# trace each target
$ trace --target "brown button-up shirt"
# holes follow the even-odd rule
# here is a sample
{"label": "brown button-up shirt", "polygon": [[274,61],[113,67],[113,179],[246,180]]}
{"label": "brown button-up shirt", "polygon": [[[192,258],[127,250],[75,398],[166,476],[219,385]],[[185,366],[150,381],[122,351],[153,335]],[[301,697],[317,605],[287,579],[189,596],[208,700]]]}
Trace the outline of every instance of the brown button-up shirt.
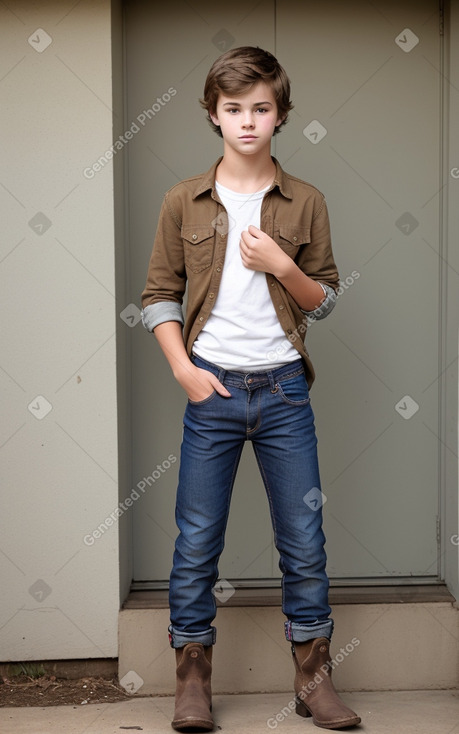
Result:
{"label": "brown button-up shirt", "polygon": [[[174,186],[165,194],[149,266],[146,285],[142,295],[143,323],[150,332],[161,322],[176,320],[184,324],[183,335],[187,351],[190,356],[193,344],[208,318],[217,297],[223,269],[228,235],[228,215],[215,190],[215,177],[220,158],[208,172],[185,180]],[[332,252],[328,214],[324,196],[314,187],[284,172],[275,158],[276,170],[274,181],[264,196],[261,209],[260,229],[270,236],[295,262],[309,277],[324,284],[332,294],[339,288],[339,276]],[[277,316],[288,340],[295,346],[304,362],[308,384],[314,381],[314,370],[304,344],[308,318],[281,283],[272,274],[266,273],[268,287]],[[181,308],[187,282],[188,288],[185,320]]]}

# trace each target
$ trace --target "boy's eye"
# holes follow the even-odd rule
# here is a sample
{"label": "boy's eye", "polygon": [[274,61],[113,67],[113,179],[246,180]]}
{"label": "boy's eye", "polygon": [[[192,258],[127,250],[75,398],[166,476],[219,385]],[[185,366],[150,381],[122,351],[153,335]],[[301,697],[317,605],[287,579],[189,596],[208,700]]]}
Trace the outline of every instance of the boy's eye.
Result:
{"label": "boy's eye", "polygon": [[[239,108],[227,108],[227,111],[231,114],[237,113],[240,111]],[[268,109],[267,108],[259,107],[260,108],[256,108],[256,112],[264,113],[268,112]]]}

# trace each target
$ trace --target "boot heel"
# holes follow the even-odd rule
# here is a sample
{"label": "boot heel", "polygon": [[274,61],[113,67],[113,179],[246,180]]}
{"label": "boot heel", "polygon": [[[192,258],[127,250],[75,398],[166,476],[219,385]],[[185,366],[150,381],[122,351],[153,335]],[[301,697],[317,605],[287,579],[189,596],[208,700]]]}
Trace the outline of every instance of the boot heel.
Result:
{"label": "boot heel", "polygon": [[309,717],[313,716],[312,715],[309,710],[306,706],[303,701],[297,697],[295,699],[296,706],[295,710],[296,714],[305,718]]}

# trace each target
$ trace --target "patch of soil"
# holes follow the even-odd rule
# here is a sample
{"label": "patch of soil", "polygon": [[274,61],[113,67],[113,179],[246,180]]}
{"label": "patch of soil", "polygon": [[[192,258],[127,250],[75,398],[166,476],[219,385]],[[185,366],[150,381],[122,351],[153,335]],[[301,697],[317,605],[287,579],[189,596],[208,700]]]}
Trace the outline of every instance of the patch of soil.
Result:
{"label": "patch of soil", "polygon": [[6,678],[0,679],[0,707],[75,705],[84,705],[94,703],[104,703],[115,702],[132,698],[119,684],[116,679],[108,679],[92,677],[77,679],[59,679],[51,675],[44,675],[37,678],[21,675],[10,679]]}

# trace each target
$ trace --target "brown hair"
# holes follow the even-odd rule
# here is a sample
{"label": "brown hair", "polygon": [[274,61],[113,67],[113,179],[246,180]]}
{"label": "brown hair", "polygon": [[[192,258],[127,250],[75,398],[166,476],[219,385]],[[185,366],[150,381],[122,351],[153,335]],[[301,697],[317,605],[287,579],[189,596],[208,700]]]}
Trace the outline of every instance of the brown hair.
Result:
{"label": "brown hair", "polygon": [[269,84],[276,102],[279,116],[284,118],[280,125],[275,128],[274,134],[278,133],[280,128],[286,123],[288,113],[293,107],[290,98],[290,81],[284,69],[272,54],[258,47],[245,46],[233,49],[225,53],[216,59],[209,72],[205,83],[203,99],[199,102],[207,111],[207,118],[211,126],[216,133],[222,136],[220,128],[211,121],[210,114],[215,114],[219,93],[229,96],[245,94],[255,84],[261,81]]}

